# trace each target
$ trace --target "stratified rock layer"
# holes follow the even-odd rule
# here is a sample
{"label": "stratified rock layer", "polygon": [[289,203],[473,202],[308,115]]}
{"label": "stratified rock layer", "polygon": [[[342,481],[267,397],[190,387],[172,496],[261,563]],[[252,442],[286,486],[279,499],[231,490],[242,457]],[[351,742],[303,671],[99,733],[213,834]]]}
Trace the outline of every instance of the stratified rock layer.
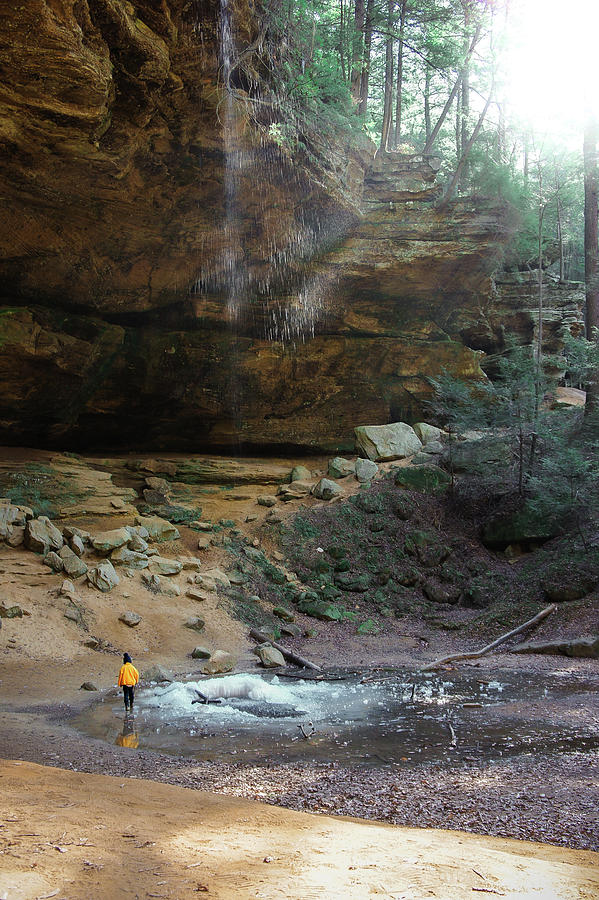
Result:
{"label": "stratified rock layer", "polygon": [[[437,160],[373,153],[365,139],[323,152],[315,135],[304,134],[305,149],[291,153],[268,130],[278,119],[274,106],[252,105],[240,84],[231,97],[218,82],[219,4],[213,0],[135,0],[31,0],[0,12],[0,178],[3,198],[0,225],[0,442],[81,448],[114,446],[199,448],[240,446],[351,449],[356,424],[418,420],[430,391],[428,378],[446,368],[467,377],[480,377],[480,352],[501,338],[498,322],[481,325],[479,312],[494,297],[491,279],[508,229],[504,209],[457,200],[442,215],[432,205],[442,189],[436,183]],[[260,45],[260,28],[248,0],[231,3],[237,48]]]}

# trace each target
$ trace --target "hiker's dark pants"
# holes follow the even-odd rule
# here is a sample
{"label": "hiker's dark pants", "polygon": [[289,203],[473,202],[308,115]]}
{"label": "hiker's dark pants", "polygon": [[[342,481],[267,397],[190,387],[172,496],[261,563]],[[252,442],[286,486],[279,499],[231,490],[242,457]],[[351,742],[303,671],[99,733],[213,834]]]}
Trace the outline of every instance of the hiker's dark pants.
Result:
{"label": "hiker's dark pants", "polygon": [[123,687],[124,701],[125,707],[133,707],[134,697],[134,687],[125,685]]}

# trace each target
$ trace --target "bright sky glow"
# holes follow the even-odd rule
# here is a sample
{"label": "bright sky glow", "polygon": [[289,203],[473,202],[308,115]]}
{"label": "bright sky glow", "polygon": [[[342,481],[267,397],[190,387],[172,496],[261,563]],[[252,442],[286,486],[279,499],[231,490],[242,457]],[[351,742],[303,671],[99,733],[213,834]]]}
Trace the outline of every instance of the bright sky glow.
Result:
{"label": "bright sky glow", "polygon": [[537,134],[548,134],[565,139],[574,132],[580,132],[586,109],[592,108],[599,114],[599,0],[511,0],[508,21],[508,45],[505,63],[505,73],[507,77],[506,96],[511,112],[524,124],[529,124]]}

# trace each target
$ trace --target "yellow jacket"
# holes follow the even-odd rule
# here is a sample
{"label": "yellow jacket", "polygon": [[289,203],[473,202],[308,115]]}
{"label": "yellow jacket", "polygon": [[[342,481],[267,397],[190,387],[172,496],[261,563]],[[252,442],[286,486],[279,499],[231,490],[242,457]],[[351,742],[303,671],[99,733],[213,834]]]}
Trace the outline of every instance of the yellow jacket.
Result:
{"label": "yellow jacket", "polygon": [[133,686],[137,684],[139,680],[139,674],[137,669],[130,663],[125,663],[120,669],[118,681],[118,686]]}

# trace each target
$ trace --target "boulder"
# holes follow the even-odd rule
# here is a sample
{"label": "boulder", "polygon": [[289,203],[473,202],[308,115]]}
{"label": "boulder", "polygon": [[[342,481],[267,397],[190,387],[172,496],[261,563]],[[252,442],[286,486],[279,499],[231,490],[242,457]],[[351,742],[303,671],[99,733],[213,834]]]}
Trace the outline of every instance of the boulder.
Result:
{"label": "boulder", "polygon": [[137,534],[132,534],[127,546],[129,550],[137,553],[144,554],[148,549],[148,544],[146,540]]}
{"label": "boulder", "polygon": [[195,576],[195,583],[203,587],[207,590],[212,592],[216,591],[218,586],[225,587],[230,587],[230,582],[228,576],[219,569],[213,568]]}
{"label": "boulder", "polygon": [[423,591],[429,600],[436,603],[455,605],[458,601],[461,593],[460,589],[453,586],[443,585],[433,581],[425,581],[423,585]]}
{"label": "boulder", "polygon": [[157,574],[152,574],[148,571],[144,571],[141,575],[142,584],[153,593],[160,594],[171,597],[180,596],[181,590],[179,586],[162,578]]}
{"label": "boulder", "polygon": [[233,655],[225,651],[217,650],[212,654],[210,658],[206,663],[203,670],[205,674],[219,674],[229,672],[233,670],[236,664],[236,660]]}
{"label": "boulder", "polygon": [[360,457],[356,460],[355,467],[355,476],[358,482],[363,483],[368,483],[373,479],[378,472],[378,467],[376,463],[369,459],[364,459]]}
{"label": "boulder", "polygon": [[143,569],[148,567],[149,562],[148,558],[144,553],[135,551],[130,549],[126,546],[122,546],[111,553],[110,558],[114,565],[121,566],[126,566],[135,569]]}
{"label": "boulder", "polygon": [[0,503],[0,541],[7,540],[13,532],[13,525],[17,520],[19,512],[18,508],[9,502]]}
{"label": "boulder", "polygon": [[59,555],[62,561],[65,573],[71,578],[77,578],[86,574],[88,570],[88,566],[79,557],[66,543],[59,551]]}
{"label": "boulder", "polygon": [[428,442],[440,442],[441,438],[444,433],[440,428],[423,422],[419,422],[412,426],[415,433],[420,440],[425,445],[430,443]]}
{"label": "boulder", "polygon": [[272,525],[279,524],[283,521],[282,517],[276,510],[272,510],[265,516],[265,522]]}
{"label": "boulder", "polygon": [[25,536],[26,526],[22,526],[13,524],[11,532],[6,539],[7,545],[13,548],[16,548],[24,544]]}
{"label": "boulder", "polygon": [[327,501],[343,494],[344,493],[343,489],[339,485],[327,478],[322,478],[312,489],[312,493],[316,498]]}
{"label": "boulder", "polygon": [[[138,537],[144,541],[148,541],[149,535],[148,530],[143,525],[139,525],[133,526],[127,525],[125,527],[132,539]],[[135,547],[131,547],[131,549],[138,549]]]}
{"label": "boulder", "polygon": [[95,683],[90,681],[86,681],[81,684],[79,689],[86,691],[94,692],[99,690]]}
{"label": "boulder", "polygon": [[175,680],[173,673],[168,669],[159,664],[155,664],[143,670],[141,676],[142,680],[147,683],[152,682],[158,683],[171,682]]}
{"label": "boulder", "polygon": [[158,492],[167,498],[171,494],[171,484],[165,479],[155,476],[148,476],[145,480],[146,486],[151,490]]}
{"label": "boulder", "polygon": [[421,453],[431,456],[436,455],[441,455],[444,451],[444,445],[439,441],[435,440],[431,440],[423,446]]}
{"label": "boulder", "polygon": [[285,661],[281,652],[269,644],[264,644],[255,648],[254,652],[259,658],[262,665],[266,668],[275,668],[285,666]]}
{"label": "boulder", "polygon": [[104,560],[96,567],[88,570],[87,574],[87,578],[90,584],[102,592],[109,592],[121,581],[112,564],[109,560]]}
{"label": "boulder", "polygon": [[561,573],[553,573],[542,580],[541,585],[549,600],[553,602],[565,602],[580,599],[593,591],[599,582],[599,578],[592,572],[577,567]]}
{"label": "boulder", "polygon": [[281,634],[290,637],[295,638],[301,636],[301,628],[296,624],[283,622],[280,627]]}
{"label": "boulder", "polygon": [[482,531],[482,542],[491,549],[503,549],[509,545],[518,544],[526,544],[532,542],[542,542],[563,532],[563,526],[559,519],[548,516],[524,504],[520,509],[510,514],[496,516],[484,525]]}
{"label": "boulder", "polygon": [[475,474],[483,474],[490,468],[503,468],[510,464],[512,454],[509,441],[497,435],[474,432],[464,441],[455,441],[445,446],[443,456],[443,463],[451,466],[454,471]]}
{"label": "boulder", "polygon": [[196,659],[200,659],[207,660],[211,658],[211,652],[206,648],[198,644],[193,650],[191,654],[192,658]]}
{"label": "boulder", "polygon": [[324,600],[312,600],[307,598],[299,601],[297,605],[298,610],[303,613],[310,616],[323,621],[339,621],[343,618],[343,614],[337,606]]}
{"label": "boulder", "polygon": [[53,525],[48,518],[43,516],[27,521],[25,533],[25,546],[32,551],[45,555],[51,550],[59,550],[62,546],[64,542],[61,532]]}
{"label": "boulder", "polygon": [[63,534],[66,539],[70,540],[74,537],[78,537],[83,544],[89,543],[91,540],[90,532],[84,530],[72,525],[63,525]]}
{"label": "boulder", "polygon": [[166,575],[178,575],[182,570],[182,564],[178,560],[166,558],[159,556],[153,556],[149,562],[149,569],[152,574],[167,576]]}
{"label": "boulder", "polygon": [[202,561],[198,558],[194,557],[179,557],[179,561],[181,564],[183,570],[193,570],[198,571],[202,565]]}
{"label": "boulder", "polygon": [[298,465],[293,468],[291,474],[291,484],[295,481],[308,481],[312,478],[312,474],[308,468],[302,465]]}
{"label": "boulder", "polygon": [[149,539],[154,542],[159,543],[175,540],[179,538],[180,534],[177,528],[168,521],[158,516],[144,516],[138,515],[135,519],[136,524],[142,526],[147,530]]}
{"label": "boulder", "polygon": [[579,658],[586,658],[599,659],[599,636],[593,637],[585,637],[562,640],[557,640],[541,642],[528,642],[512,648],[511,652],[516,653],[533,653],[557,655],[564,655],[568,657]]}
{"label": "boulder", "polygon": [[7,607],[3,601],[0,605],[0,619],[3,618],[11,619],[14,618],[22,618],[25,613],[23,609],[18,605],[8,606]]}
{"label": "boulder", "polygon": [[356,450],[362,456],[375,461],[399,459],[413,455],[421,449],[422,443],[412,428],[404,422],[375,426],[373,425],[359,426],[354,429]]}
{"label": "boulder", "polygon": [[72,581],[65,579],[61,584],[57,592],[60,595],[69,595],[75,593],[75,587]]}
{"label": "boulder", "polygon": [[128,544],[131,536],[125,527],[98,533],[92,537],[91,541],[93,548],[100,554],[107,555],[118,548]]}
{"label": "boulder", "polygon": [[201,618],[196,616],[192,616],[185,621],[184,626],[185,627],[198,632],[203,630],[205,626],[205,621]]}
{"label": "boulder", "polygon": [[119,620],[129,627],[135,627],[142,621],[142,617],[138,614],[132,611],[126,611],[119,616]]}
{"label": "boulder", "polygon": [[340,479],[348,476],[354,474],[355,468],[355,463],[344,458],[340,457],[336,457],[329,461],[327,473],[330,478],[335,479]]}

